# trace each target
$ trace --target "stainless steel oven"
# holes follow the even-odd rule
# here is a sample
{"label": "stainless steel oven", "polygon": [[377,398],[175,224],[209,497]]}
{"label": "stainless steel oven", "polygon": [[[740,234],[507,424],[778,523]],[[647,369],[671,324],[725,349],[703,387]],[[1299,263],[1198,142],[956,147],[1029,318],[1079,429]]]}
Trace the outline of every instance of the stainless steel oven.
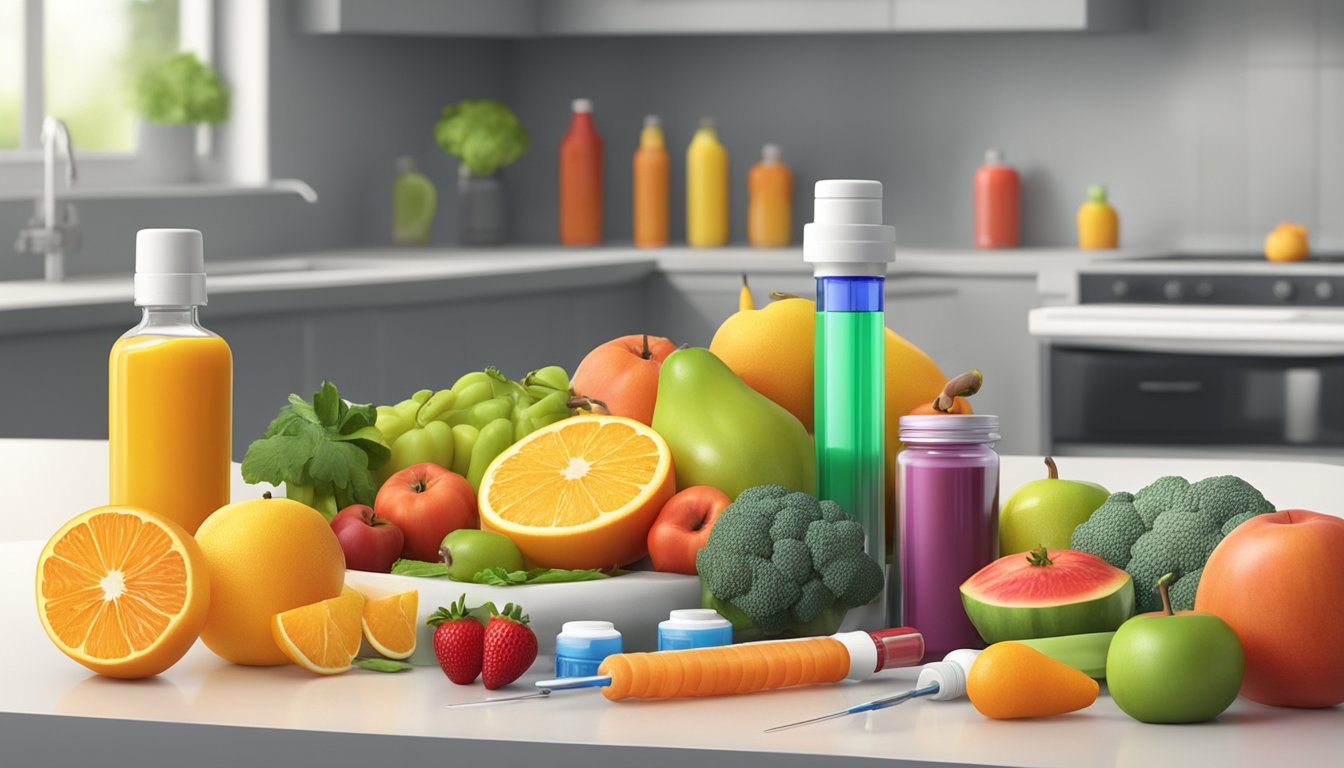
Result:
{"label": "stainless steel oven", "polygon": [[1078,304],[1037,309],[1030,314],[1030,331],[1045,343],[1043,387],[1046,451],[1059,454],[1229,455],[1308,459],[1344,464],[1344,264],[1323,261],[1296,265],[1270,265],[1258,259],[1199,259],[1099,265],[1079,274]]}

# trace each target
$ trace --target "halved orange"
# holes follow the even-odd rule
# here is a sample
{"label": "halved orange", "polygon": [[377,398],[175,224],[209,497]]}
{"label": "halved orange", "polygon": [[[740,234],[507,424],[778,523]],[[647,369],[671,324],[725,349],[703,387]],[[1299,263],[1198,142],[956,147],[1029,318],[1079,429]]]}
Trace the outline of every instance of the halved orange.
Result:
{"label": "halved orange", "polygon": [[380,654],[391,659],[406,659],[412,655],[416,646],[416,631],[418,623],[418,590],[413,590],[376,599],[366,599],[362,613],[363,638]]}
{"label": "halved orange", "polygon": [[360,648],[361,636],[361,617],[364,601],[363,595],[347,586],[338,597],[331,598],[275,614],[272,620],[272,633],[278,647],[296,664],[317,674],[337,674],[349,670]]}
{"label": "halved orange", "polygon": [[44,629],[59,651],[101,675],[122,678],[148,677],[164,671],[182,657],[193,644],[207,618],[211,584],[203,555],[195,540],[180,525],[141,508],[125,506],[107,506],[91,509],[71,519],[50,538],[38,558],[36,580],[37,609]]}
{"label": "halved orange", "polygon": [[565,419],[537,430],[503,451],[486,469],[478,494],[482,529],[498,531],[513,540],[533,567],[580,569],[625,565],[646,555],[647,534],[660,509],[676,490],[670,450],[661,436],[647,425],[624,417],[593,415]]}

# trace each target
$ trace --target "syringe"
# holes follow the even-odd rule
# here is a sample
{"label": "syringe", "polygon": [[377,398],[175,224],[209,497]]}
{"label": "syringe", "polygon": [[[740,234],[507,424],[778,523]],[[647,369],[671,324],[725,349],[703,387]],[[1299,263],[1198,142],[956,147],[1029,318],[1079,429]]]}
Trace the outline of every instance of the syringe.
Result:
{"label": "syringe", "polygon": [[638,699],[662,699],[740,694],[805,685],[867,679],[883,669],[914,666],[924,658],[923,636],[914,628],[902,627],[869,632],[859,631],[838,633],[827,637],[765,641],[728,646],[642,653],[613,654],[604,660],[597,676],[538,681],[535,693],[489,699],[477,704],[547,697],[552,691],[598,687],[608,700]]}
{"label": "syringe", "polygon": [[852,706],[843,710],[808,719],[766,729],[766,734],[861,713],[875,711],[898,705],[914,698],[927,697],[933,700],[950,700],[958,698],[966,694],[966,681],[971,666],[979,654],[977,650],[963,649],[952,651],[941,661],[927,664],[921,669],[915,688]]}

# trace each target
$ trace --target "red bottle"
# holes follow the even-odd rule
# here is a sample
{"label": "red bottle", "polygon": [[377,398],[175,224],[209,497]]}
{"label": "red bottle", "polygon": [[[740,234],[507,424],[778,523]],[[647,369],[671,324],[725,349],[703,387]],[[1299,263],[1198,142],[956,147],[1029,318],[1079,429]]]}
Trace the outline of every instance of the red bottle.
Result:
{"label": "red bottle", "polygon": [[593,245],[602,243],[602,157],[603,149],[602,140],[593,123],[591,102],[587,99],[573,100],[571,126],[560,144],[559,175],[559,236],[563,245]]}
{"label": "red bottle", "polygon": [[1019,175],[1012,167],[1004,163],[1000,151],[996,149],[988,149],[985,155],[985,163],[977,170],[974,180],[974,238],[976,247],[989,249],[1016,247],[1019,243]]}

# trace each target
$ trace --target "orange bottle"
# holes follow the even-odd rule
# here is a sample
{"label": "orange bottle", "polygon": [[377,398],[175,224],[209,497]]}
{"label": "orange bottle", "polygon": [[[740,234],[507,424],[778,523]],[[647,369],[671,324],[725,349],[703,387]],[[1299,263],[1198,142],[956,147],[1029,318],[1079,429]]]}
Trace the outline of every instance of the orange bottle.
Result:
{"label": "orange bottle", "polygon": [[637,247],[662,247],[669,243],[669,159],[659,118],[655,115],[649,115],[645,119],[638,149],[633,156],[633,240]]}
{"label": "orange bottle", "polygon": [[230,501],[231,451],[232,358],[228,343],[197,322],[197,307],[206,303],[201,234],[194,229],[141,230],[137,236],[135,303],[144,309],[142,322],[115,342],[109,357],[109,396],[110,504],[138,506],[176,522],[193,534],[207,516]]}
{"label": "orange bottle", "polygon": [[1013,168],[1003,162],[1001,152],[996,149],[989,149],[985,155],[985,163],[977,170],[974,180],[974,238],[976,247],[989,249],[1016,247],[1019,243],[1019,175]]}
{"label": "orange bottle", "polygon": [[762,150],[762,160],[751,168],[749,178],[748,241],[754,247],[781,247],[789,245],[791,239],[792,219],[793,176],[790,170],[781,160],[781,148],[775,144],[766,144]]}
{"label": "orange bottle", "polygon": [[591,100],[577,99],[572,102],[572,118],[570,127],[560,144],[559,179],[559,231],[561,243],[565,245],[593,245],[602,243],[602,155],[603,151],[602,140],[593,123]]}

